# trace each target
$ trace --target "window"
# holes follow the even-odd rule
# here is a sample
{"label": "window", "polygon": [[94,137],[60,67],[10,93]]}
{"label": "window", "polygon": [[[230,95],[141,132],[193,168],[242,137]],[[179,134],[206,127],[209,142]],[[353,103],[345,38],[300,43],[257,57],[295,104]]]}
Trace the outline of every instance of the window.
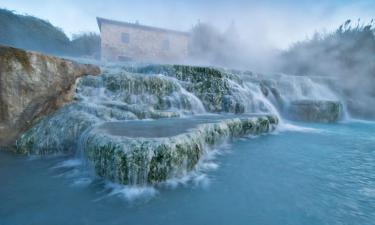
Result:
{"label": "window", "polygon": [[129,34],[127,33],[122,33],[121,36],[121,41],[124,43],[129,43],[130,39]]}
{"label": "window", "polygon": [[169,50],[170,49],[170,45],[169,40],[164,40],[162,43],[162,50]]}

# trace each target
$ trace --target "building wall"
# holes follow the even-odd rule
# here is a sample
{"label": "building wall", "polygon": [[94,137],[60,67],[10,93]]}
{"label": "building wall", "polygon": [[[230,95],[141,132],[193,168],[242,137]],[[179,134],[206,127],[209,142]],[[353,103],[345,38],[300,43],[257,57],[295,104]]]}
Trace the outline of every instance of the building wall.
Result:
{"label": "building wall", "polygon": [[[168,60],[179,61],[185,59],[188,53],[188,44],[189,38],[187,34],[162,31],[154,30],[150,30],[142,28],[124,26],[108,23],[101,23],[101,56],[102,60],[111,61],[125,61],[128,59],[136,60],[163,61]],[[129,43],[124,43],[122,39],[122,34],[126,32],[129,36]],[[168,41],[170,48],[166,47]]]}

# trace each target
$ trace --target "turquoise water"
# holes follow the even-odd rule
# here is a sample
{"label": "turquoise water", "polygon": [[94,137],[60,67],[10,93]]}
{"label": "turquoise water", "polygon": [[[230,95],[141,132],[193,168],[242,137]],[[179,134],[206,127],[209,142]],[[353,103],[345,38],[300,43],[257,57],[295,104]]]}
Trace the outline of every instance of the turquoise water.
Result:
{"label": "turquoise water", "polygon": [[80,166],[80,161],[73,156],[64,156],[44,158],[33,158],[13,155],[5,152],[0,153],[0,225],[53,224],[128,224],[178,225],[191,224],[239,225],[243,224],[272,225],[289,224],[293,225],[324,224],[330,225],[341,224],[371,225],[375,221],[375,124],[354,122],[331,125],[317,125],[298,124],[315,130],[285,131],[253,138],[242,139],[222,147],[205,158],[200,165],[199,169],[186,178],[169,182],[155,188],[131,188],[113,184],[94,178]]}

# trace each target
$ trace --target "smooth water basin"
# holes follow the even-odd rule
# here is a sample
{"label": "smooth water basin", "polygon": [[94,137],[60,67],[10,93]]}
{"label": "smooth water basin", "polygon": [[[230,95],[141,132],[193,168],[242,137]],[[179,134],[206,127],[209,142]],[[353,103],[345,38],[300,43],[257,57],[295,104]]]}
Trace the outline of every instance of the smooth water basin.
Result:
{"label": "smooth water basin", "polygon": [[255,116],[255,114],[242,115],[220,114],[213,114],[211,115],[206,115],[190,117],[180,118],[173,118],[153,120],[121,121],[123,122],[107,122],[100,125],[96,128],[114,136],[122,136],[134,138],[138,137],[149,138],[154,138],[169,137],[188,132],[190,130],[196,128],[199,124],[214,123],[219,122],[226,119],[241,118],[250,118]]}
{"label": "smooth water basin", "polygon": [[144,121],[114,122],[108,122],[103,124],[98,127],[98,129],[102,130],[111,135],[118,136],[123,136],[135,138],[135,137],[154,138],[175,136],[176,135],[187,132],[188,130],[196,127],[200,123],[193,123],[187,120],[170,120]]}

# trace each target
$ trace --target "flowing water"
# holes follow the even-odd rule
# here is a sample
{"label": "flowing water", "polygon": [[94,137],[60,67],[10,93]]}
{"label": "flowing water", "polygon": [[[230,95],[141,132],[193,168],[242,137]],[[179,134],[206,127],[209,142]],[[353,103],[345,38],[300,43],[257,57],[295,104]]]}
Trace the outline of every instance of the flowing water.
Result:
{"label": "flowing water", "polygon": [[89,173],[81,169],[81,162],[75,156],[34,157],[16,156],[9,153],[1,152],[0,163],[0,225],[21,224],[159,224],[164,225],[187,224],[276,224],[325,224],[329,225],[344,224],[372,225],[375,220],[375,123],[355,122],[346,122],[331,125],[313,124],[296,124],[310,129],[280,131],[254,138],[245,138],[223,146],[205,157],[194,172],[181,180],[170,181],[155,187],[129,187],[106,182],[98,178],[94,179]]}

